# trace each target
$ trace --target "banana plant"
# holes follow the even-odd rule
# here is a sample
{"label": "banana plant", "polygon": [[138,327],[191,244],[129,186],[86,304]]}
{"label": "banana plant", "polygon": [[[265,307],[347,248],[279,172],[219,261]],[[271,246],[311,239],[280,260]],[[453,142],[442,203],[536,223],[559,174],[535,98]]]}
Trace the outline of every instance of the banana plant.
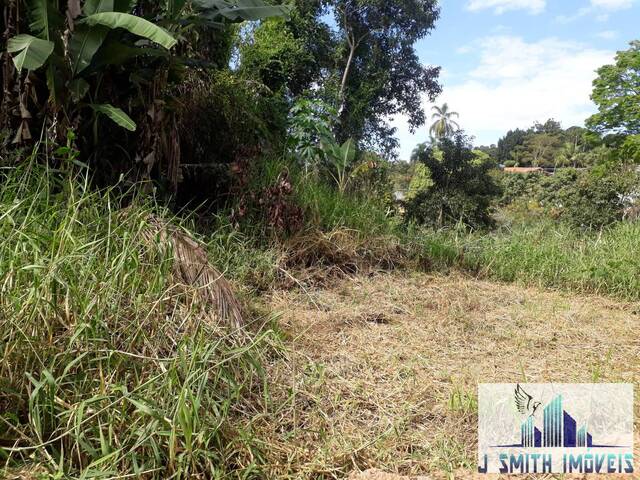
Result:
{"label": "banana plant", "polygon": [[[176,45],[179,29],[187,25],[216,25],[288,14],[288,7],[267,5],[261,0],[168,0],[159,6],[153,22],[131,13],[136,0],[70,0],[63,2],[48,0],[26,0],[29,20],[29,33],[21,33],[8,40],[7,49],[12,55],[16,69],[29,71],[44,70],[46,77],[50,102],[56,110],[61,109],[68,113],[68,109],[89,107],[97,114],[103,114],[120,126],[132,131],[136,129],[136,124],[123,110],[109,103],[101,103],[96,100],[100,95],[96,90],[89,101],[84,100],[90,92],[89,78],[96,78],[95,85],[101,85],[104,72],[111,65],[125,62],[139,56],[170,57],[172,48]],[[65,9],[58,7],[58,3],[67,4]]]}
{"label": "banana plant", "polygon": [[337,185],[339,192],[344,193],[349,184],[350,176],[350,169],[354,162],[356,155],[356,142],[350,138],[340,145],[334,142],[323,142],[322,145],[330,165],[330,173]]}

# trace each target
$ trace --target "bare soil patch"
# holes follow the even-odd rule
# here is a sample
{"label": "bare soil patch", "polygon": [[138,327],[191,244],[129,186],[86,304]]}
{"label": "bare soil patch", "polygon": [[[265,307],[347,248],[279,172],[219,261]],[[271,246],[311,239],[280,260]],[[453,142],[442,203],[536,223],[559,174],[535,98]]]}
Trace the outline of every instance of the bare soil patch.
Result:
{"label": "bare soil patch", "polygon": [[[476,478],[476,444],[477,384],[484,382],[631,382],[637,385],[640,380],[640,305],[595,297],[576,296],[452,276],[385,274],[339,280],[330,289],[274,292],[268,300],[269,307],[282,313],[278,321],[285,334],[286,353],[268,365],[267,377],[272,383],[266,409],[251,422],[264,443],[271,475],[278,478],[340,478],[367,479],[426,478]],[[636,420],[640,411],[636,403]]]}

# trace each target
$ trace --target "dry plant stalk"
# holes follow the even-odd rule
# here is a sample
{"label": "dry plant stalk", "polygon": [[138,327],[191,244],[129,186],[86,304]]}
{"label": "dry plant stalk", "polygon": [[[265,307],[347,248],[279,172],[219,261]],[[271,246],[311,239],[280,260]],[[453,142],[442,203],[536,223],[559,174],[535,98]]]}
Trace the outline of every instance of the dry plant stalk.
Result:
{"label": "dry plant stalk", "polygon": [[174,258],[173,273],[176,281],[193,288],[198,299],[203,302],[208,309],[208,313],[211,319],[216,322],[221,322],[236,329],[240,329],[245,325],[243,308],[235,295],[231,286],[222,273],[212,266],[204,248],[186,233],[153,215],[148,215],[147,220],[148,227],[143,233],[148,242],[159,244],[160,248],[166,252],[170,246]]}

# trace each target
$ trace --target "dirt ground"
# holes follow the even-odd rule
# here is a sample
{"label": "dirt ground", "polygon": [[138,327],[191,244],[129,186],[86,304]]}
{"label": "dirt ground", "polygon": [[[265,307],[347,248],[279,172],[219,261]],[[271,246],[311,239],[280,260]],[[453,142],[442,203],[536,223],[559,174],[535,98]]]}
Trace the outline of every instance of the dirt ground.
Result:
{"label": "dirt ground", "polygon": [[[385,274],[339,280],[332,288],[320,290],[302,289],[271,294],[268,307],[282,313],[278,321],[285,335],[286,352],[268,366],[268,378],[272,379],[269,408],[253,422],[265,444],[272,475],[278,478],[349,478],[353,480],[394,480],[398,478],[488,478],[476,474],[477,422],[477,384],[485,382],[631,382],[637,385],[640,380],[640,304],[624,303],[597,297],[583,297],[476,280],[456,275],[443,277],[420,274]],[[640,442],[637,423],[640,403],[636,402],[636,447]]]}

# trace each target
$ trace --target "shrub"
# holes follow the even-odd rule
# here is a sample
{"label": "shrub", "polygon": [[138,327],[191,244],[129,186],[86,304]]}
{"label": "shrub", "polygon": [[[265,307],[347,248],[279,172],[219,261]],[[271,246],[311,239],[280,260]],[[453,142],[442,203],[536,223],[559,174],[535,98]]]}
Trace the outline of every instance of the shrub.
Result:
{"label": "shrub", "polygon": [[621,146],[618,153],[620,160],[624,163],[629,163],[640,164],[640,135],[629,135],[625,140]]}
{"label": "shrub", "polygon": [[601,166],[603,168],[594,168],[589,171],[580,171],[573,169],[567,169],[559,171],[554,176],[545,178],[540,184],[538,196],[539,201],[546,211],[575,227],[598,229],[623,219],[625,207],[624,199],[632,192],[638,178],[629,168]]}
{"label": "shrub", "polygon": [[350,190],[355,193],[370,197],[381,199],[384,204],[391,207],[393,204],[393,184],[391,180],[391,163],[372,151],[363,151],[350,176],[351,180]]}
{"label": "shrub", "polygon": [[178,205],[189,204],[193,206],[212,201],[223,202],[226,198],[230,185],[229,165],[240,157],[256,157],[260,151],[271,148],[278,149],[280,140],[284,135],[286,119],[286,105],[280,103],[279,99],[269,96],[264,88],[240,78],[229,72],[218,72],[210,75],[193,76],[181,89],[182,101],[181,121],[179,125],[180,150],[183,158],[190,160],[181,166],[181,184],[178,194]]}
{"label": "shrub", "polygon": [[500,182],[503,189],[500,205],[511,205],[526,201],[528,207],[533,203],[538,205],[544,213],[553,218],[559,219],[572,226],[583,228],[598,229],[623,219],[634,201],[639,178],[632,168],[619,165],[602,164],[585,171],[569,168],[559,170],[552,176],[544,176],[536,174],[522,175],[502,175]]}
{"label": "shrub", "polygon": [[622,220],[624,213],[624,197],[629,193],[633,183],[633,178],[620,171],[614,171],[602,176],[591,174],[582,175],[575,184],[574,188],[566,197],[564,216],[570,223],[576,226],[591,228],[600,228],[618,221]]}
{"label": "shrub", "polygon": [[461,133],[457,133],[453,139],[445,139],[440,142],[441,160],[431,147],[421,146],[414,151],[412,161],[419,161],[428,169],[433,185],[420,192],[406,203],[406,220],[435,227],[455,224],[460,222],[472,228],[481,228],[489,226],[493,223],[490,214],[491,201],[500,194],[500,189],[490,174],[491,167],[489,163],[475,161],[476,157],[470,147],[469,139]]}
{"label": "shrub", "polygon": [[513,203],[518,200],[525,199],[531,199],[535,198],[540,182],[544,177],[536,173],[521,175],[519,174],[499,173],[498,178],[502,191],[502,195],[499,204],[506,205]]}
{"label": "shrub", "polygon": [[[304,171],[294,158],[265,156],[258,162],[254,162],[244,174],[247,178],[238,191],[238,201],[233,209],[244,208],[242,220],[239,224],[242,229],[259,231],[258,237],[264,239],[281,238],[302,229],[316,229],[326,232],[341,228],[351,229],[360,236],[389,234],[395,230],[397,223],[384,198],[373,195],[366,195],[361,192],[349,190],[342,192],[318,176]],[[269,202],[261,194],[277,185],[285,175],[290,183],[290,191],[286,194],[287,210],[295,216],[291,221],[297,228],[289,230],[271,226],[269,220]]]}

